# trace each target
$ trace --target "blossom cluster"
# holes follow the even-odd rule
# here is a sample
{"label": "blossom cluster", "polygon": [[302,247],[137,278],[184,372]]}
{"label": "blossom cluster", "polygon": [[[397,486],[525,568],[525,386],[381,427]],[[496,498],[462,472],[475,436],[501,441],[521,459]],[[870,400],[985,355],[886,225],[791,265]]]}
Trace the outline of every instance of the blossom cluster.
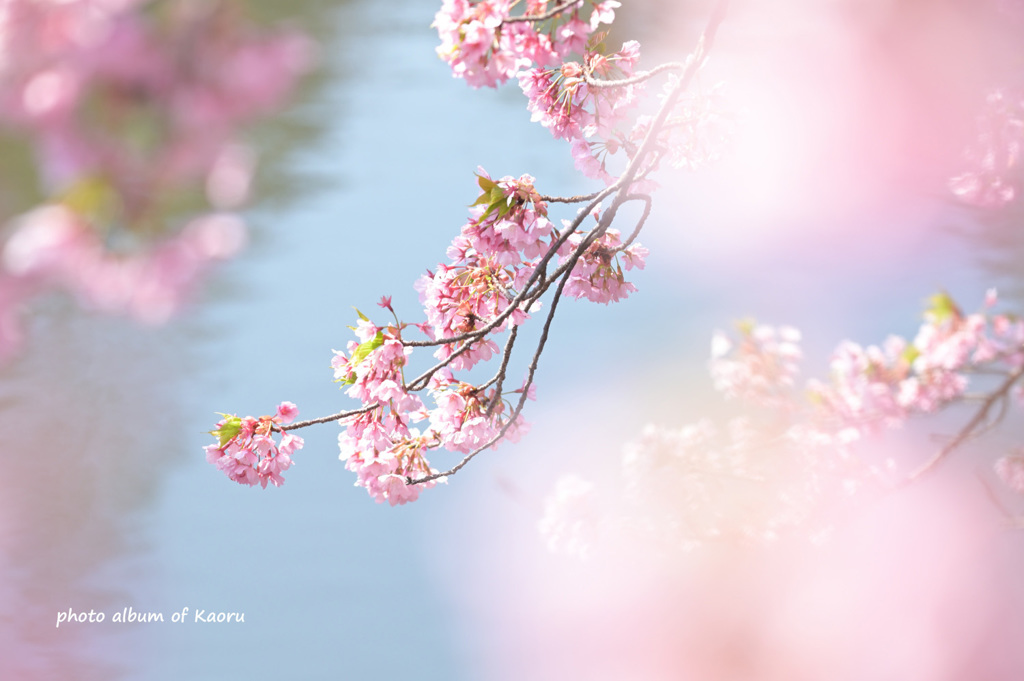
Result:
{"label": "blossom cluster", "polygon": [[522,73],[519,78],[520,87],[528,99],[527,109],[532,113],[532,120],[547,128],[556,139],[576,140],[595,136],[610,137],[615,131],[615,125],[622,120],[625,108],[636,101],[637,86],[631,85],[608,88],[609,94],[601,95],[602,88],[593,91],[586,81],[585,74],[628,77],[633,75],[634,67],[639,58],[639,44],[634,40],[623,45],[622,50],[609,57],[594,51],[586,50],[583,63],[574,61],[565,63],[556,69],[535,68]]}
{"label": "blossom cluster", "polygon": [[876,430],[881,426],[897,426],[913,414],[934,412],[964,396],[969,383],[969,373],[988,367],[1001,367],[1010,372],[1024,367],[1024,320],[1002,314],[989,315],[987,310],[997,302],[994,290],[989,292],[983,312],[964,314],[947,294],[939,294],[933,297],[923,322],[912,342],[897,336],[890,337],[882,347],[871,346],[864,348],[848,341],[836,349],[831,362],[831,383],[813,382],[808,386],[812,400],[818,404],[822,423],[856,437]]}
{"label": "blossom cluster", "polygon": [[[432,25],[438,30],[441,44],[437,49],[437,54],[451,66],[454,76],[462,78],[473,87],[493,87],[514,77],[531,65],[550,66],[572,53],[579,53],[593,32],[602,24],[610,24],[614,19],[614,10],[621,5],[615,0],[579,0],[575,2],[555,2],[565,10],[545,21],[509,21],[512,0],[445,0]],[[525,17],[540,17],[549,11],[549,0],[527,0]],[[589,5],[590,13],[588,21],[582,20],[581,9]]]}
{"label": "blossom cluster", "polygon": [[[620,3],[614,0],[555,3],[550,9],[546,0],[529,0],[524,16],[509,18],[510,0],[446,0],[433,22],[442,40],[437,53],[451,66],[453,74],[475,87],[495,86],[515,77],[527,99],[532,120],[548,128],[556,139],[568,140],[575,167],[586,176],[610,185],[616,181],[607,161],[623,150],[630,160],[651,128],[651,116],[640,116],[631,122],[629,117],[638,104],[647,75],[636,72],[640,47],[637,41],[626,41],[617,52],[607,53],[602,25],[611,24]],[[682,98],[669,123],[658,131],[660,145],[667,150],[671,165],[692,167],[717,157],[723,130],[716,97],[694,96]],[[677,88],[678,77],[665,85],[669,90]],[[644,171],[655,169],[656,159]],[[582,10],[589,9],[586,20]]]}
{"label": "blossom cluster", "polygon": [[1019,451],[1014,455],[1004,456],[997,460],[994,466],[994,470],[1003,482],[1016,493],[1024,494],[1024,451]]}
{"label": "blossom cluster", "polygon": [[571,474],[560,477],[551,495],[545,500],[544,514],[538,525],[538,529],[550,551],[586,558],[589,553],[598,521],[598,514],[595,507],[595,484],[576,475]]}
{"label": "blossom cluster", "polygon": [[[643,268],[647,250],[638,243],[622,243],[619,231],[581,232],[569,222],[561,233],[548,218],[548,208],[529,175],[493,179],[481,168],[476,179],[481,192],[469,211],[469,218],[447,250],[449,261],[420,277],[414,285],[423,304],[425,321],[413,325],[399,320],[387,295],[377,304],[392,315],[393,323],[377,324],[360,311],[353,338],[343,350],[335,350],[332,362],[335,380],[361,407],[338,416],[340,457],[356,476],[356,485],[364,488],[377,502],[398,505],[416,500],[421,492],[446,477],[429,463],[432,449],[470,456],[505,440],[516,442],[528,429],[520,413],[525,400],[535,398],[535,385],[530,377],[513,391],[505,387],[509,345],[502,352],[494,339],[527,322],[540,307],[539,297],[555,279],[539,283],[541,261],[556,263],[565,295],[605,303],[618,301],[637,288],[625,279],[624,270]],[[494,378],[481,384],[456,375],[502,354],[504,364]],[[433,347],[438,364],[417,379],[407,376],[415,347]],[[428,340],[410,341],[407,335],[415,328]]]}
{"label": "blossom cluster", "polygon": [[[282,402],[278,407],[274,416],[246,417],[225,414],[215,429],[209,432],[217,439],[216,443],[205,447],[207,461],[213,464],[235,482],[252,486],[259,484],[265,489],[268,483],[280,487],[284,482],[283,475],[292,465],[292,454],[303,447],[303,438],[284,431],[281,426],[291,423],[299,413],[296,407],[292,402]],[[275,441],[273,434],[275,429],[281,432],[280,442]]]}
{"label": "blossom cluster", "polygon": [[[712,539],[773,540],[784,530],[799,528],[815,541],[828,532],[830,514],[869,487],[891,489],[896,461],[874,464],[859,457],[853,443],[880,429],[900,426],[913,416],[934,412],[965,398],[973,373],[1002,384],[982,399],[992,401],[1016,398],[1024,405],[1024,318],[992,312],[997,302],[996,292],[990,289],[980,312],[967,314],[944,292],[932,297],[923,322],[912,340],[891,335],[882,346],[863,346],[844,340],[831,355],[829,380],[808,380],[803,395],[795,391],[802,351],[799,331],[791,327],[773,327],[748,321],[740,322],[738,340],[717,331],[712,339],[710,372],[718,392],[771,410],[768,419],[733,418],[724,434],[708,420],[675,428],[647,426],[638,440],[627,445],[622,459],[622,496],[605,515],[582,518],[573,510],[594,493],[593,484],[576,478],[555,488],[547,503],[540,530],[553,550],[580,553],[583,539],[618,527],[690,548]],[[1010,490],[1024,494],[1024,449],[994,461],[994,471]]]}
{"label": "blossom cluster", "polygon": [[709,368],[716,389],[728,398],[737,398],[772,406],[783,405],[790,399],[786,391],[794,385],[799,369],[798,362],[803,355],[799,345],[801,333],[793,327],[784,326],[777,329],[771,326],[755,324],[749,321],[738,324],[741,338],[737,346],[720,330],[713,335]]}
{"label": "blossom cluster", "polygon": [[38,167],[38,182],[47,204],[18,216],[0,215],[1,281],[14,293],[0,297],[0,356],[12,354],[21,335],[19,316],[30,299],[51,289],[65,290],[94,309],[132,315],[150,322],[162,322],[178,308],[211,262],[233,255],[244,241],[244,222],[233,212],[247,200],[256,155],[237,140],[239,127],[278,108],[311,61],[311,45],[303,35],[291,30],[256,30],[227,0],[205,3],[129,0],[7,1],[0,8],[0,129],[13,133],[30,145]]}
{"label": "blossom cluster", "polygon": [[966,203],[985,208],[999,207],[1009,203],[1020,193],[1020,159],[1024,146],[1024,93],[1006,88],[999,88],[989,93],[983,109],[977,117],[977,137],[965,151],[964,155],[968,168],[963,172],[950,179],[948,185],[953,194]]}
{"label": "blossom cluster", "polygon": [[675,538],[687,549],[708,540],[727,538],[759,541],[776,539],[784,529],[799,525],[806,520],[819,499],[821,474],[818,458],[785,438],[775,438],[745,419],[737,418],[731,421],[726,432],[722,433],[708,420],[676,428],[646,426],[639,439],[626,445],[622,460],[625,499],[638,528]]}
{"label": "blossom cluster", "polygon": [[637,439],[624,446],[618,489],[603,490],[599,505],[597,486],[574,475],[561,478],[547,498],[539,530],[551,551],[586,556],[595,544],[627,538],[631,541],[642,539],[687,550],[715,541],[768,543],[795,529],[815,525],[812,534],[820,532],[827,516],[817,514],[825,496],[837,497],[850,472],[834,465],[821,448],[789,437],[779,428],[757,424],[745,418],[733,418],[724,432],[707,419],[673,428],[647,425]]}
{"label": "blossom cluster", "polygon": [[[467,370],[500,352],[490,336],[526,321],[535,304],[514,303],[517,289],[524,287],[536,264],[535,259],[553,245],[554,231],[530,176],[494,180],[481,169],[477,178],[483,194],[470,209],[470,218],[448,249],[450,261],[421,277],[416,284],[427,321],[415,325],[437,348],[434,355],[444,363],[430,372],[424,386],[434,406],[429,409],[404,376],[413,348],[405,342],[401,333],[412,325],[399,322],[379,327],[361,313],[346,351],[336,351],[332,363],[336,380],[345,386],[347,394],[365,406],[358,414],[344,418],[339,445],[346,467],[357,473],[357,485],[365,488],[377,501],[396,505],[415,500],[422,489],[435,485],[433,480],[413,485],[408,480],[439,474],[426,457],[429,450],[440,448],[463,455],[507,439],[515,441],[525,432],[526,425],[497,387],[480,386],[458,379],[454,372]],[[390,298],[384,297],[379,305],[394,314]],[[422,432],[411,424],[426,422]]]}
{"label": "blossom cluster", "polygon": [[[998,299],[995,290],[989,290],[981,311],[965,314],[947,293],[932,296],[924,321],[912,340],[892,335],[880,346],[843,341],[831,355],[828,381],[813,379],[805,384],[809,405],[801,404],[788,388],[793,385],[800,353],[795,330],[776,331],[768,327],[748,327],[738,348],[720,334],[713,341],[712,371],[716,387],[728,396],[737,396],[759,404],[787,409],[792,417],[804,419],[788,429],[787,437],[806,446],[828,445],[843,450],[846,446],[882,429],[898,427],[915,415],[930,414],[965,398],[974,373],[1007,381],[1004,389],[991,394],[988,400],[1005,399],[1013,392],[1021,399],[1024,390],[1018,385],[1011,391],[1024,371],[1024,318],[991,312]],[[1012,489],[1020,489],[1020,457],[1005,457],[996,464],[996,471]],[[787,343],[775,342],[787,336]]]}
{"label": "blossom cluster", "polygon": [[[634,284],[625,280],[624,270],[641,269],[645,267],[648,249],[637,243],[623,244],[618,230],[608,229],[599,237],[593,240],[583,252],[570,274],[565,289],[565,295],[576,298],[585,298],[593,302],[605,303],[618,302],[637,290]],[[567,261],[570,253],[575,252],[587,236],[574,232],[568,239],[562,253],[562,260]]]}

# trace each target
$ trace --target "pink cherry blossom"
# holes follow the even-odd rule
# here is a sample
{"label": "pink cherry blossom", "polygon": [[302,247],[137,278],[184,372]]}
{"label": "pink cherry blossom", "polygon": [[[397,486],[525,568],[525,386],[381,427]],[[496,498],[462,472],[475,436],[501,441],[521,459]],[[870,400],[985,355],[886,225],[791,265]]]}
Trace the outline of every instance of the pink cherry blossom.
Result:
{"label": "pink cherry blossom", "polygon": [[995,462],[994,469],[1002,481],[1015,492],[1024,494],[1024,456],[1020,455],[1002,457]]}
{"label": "pink cherry blossom", "polygon": [[987,96],[983,111],[977,116],[977,139],[964,153],[967,169],[962,173],[950,179],[948,185],[953,194],[966,203],[984,208],[999,207],[1013,201],[1020,191],[1017,169],[1024,144],[1024,97],[1020,92],[1003,88],[994,90]]}
{"label": "pink cherry blossom", "polygon": [[395,438],[386,448],[366,447],[351,438],[350,433],[342,433],[339,437],[341,459],[345,461],[346,468],[357,475],[356,486],[362,487],[379,503],[388,502],[391,506],[400,505],[416,500],[423,490],[435,486],[436,482],[432,481],[413,485],[407,484],[407,478],[416,477],[437,473],[430,465],[425,455],[431,444],[431,438],[419,435],[414,429],[404,437]]}
{"label": "pink cherry blossom", "polygon": [[803,357],[799,344],[801,337],[799,331],[791,327],[774,327],[763,325],[742,324],[740,328],[743,337],[736,348],[722,332],[716,332],[712,340],[712,358],[709,366],[715,388],[729,398],[738,398],[770,406],[780,406],[786,404],[789,399],[787,391],[793,386],[799,370],[798,362]]}
{"label": "pink cherry blossom", "polygon": [[252,486],[259,484],[265,489],[269,483],[280,487],[284,482],[283,473],[293,465],[292,455],[304,445],[303,438],[282,430],[280,444],[273,439],[273,430],[293,420],[299,412],[293,403],[283,402],[278,406],[276,415],[256,418],[249,416],[241,418],[226,414],[211,433],[219,441],[205,447],[207,461],[213,464],[235,482]]}
{"label": "pink cherry blossom", "polygon": [[[591,301],[607,304],[621,300],[637,290],[635,285],[625,280],[624,272],[634,268],[643,269],[648,250],[639,244],[623,245],[618,230],[608,229],[604,235],[593,241],[574,266],[564,290],[565,295],[576,298],[586,298]],[[573,250],[580,245],[586,235],[575,233],[566,241]],[[562,256],[563,263],[568,256]]]}

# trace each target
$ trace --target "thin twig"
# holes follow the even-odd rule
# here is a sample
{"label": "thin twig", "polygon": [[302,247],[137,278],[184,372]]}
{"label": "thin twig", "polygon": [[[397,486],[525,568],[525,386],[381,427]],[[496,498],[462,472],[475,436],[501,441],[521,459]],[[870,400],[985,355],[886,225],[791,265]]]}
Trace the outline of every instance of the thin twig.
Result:
{"label": "thin twig", "polygon": [[502,24],[511,23],[534,22],[540,22],[545,21],[557,15],[566,10],[583,4],[583,0],[569,0],[540,15],[525,15],[514,17],[510,17],[502,20]]}
{"label": "thin twig", "polygon": [[[497,382],[497,388],[492,406],[500,397],[502,385],[516,339],[519,327],[517,325],[512,327],[503,352],[501,365],[495,375],[485,383],[479,386],[477,390],[485,390]],[[494,407],[489,406],[488,412]]]}
{"label": "thin twig", "polygon": [[644,210],[633,231],[625,242],[624,242],[612,252],[619,252],[624,250],[630,246],[639,234],[651,212],[652,206],[652,197],[645,194],[632,194],[626,196],[626,201],[633,200],[639,200],[644,201],[645,205]]}
{"label": "thin twig", "polygon": [[334,421],[368,412],[384,405],[374,404],[359,409],[341,412],[327,416],[300,421],[295,422],[284,426],[276,425],[272,425],[272,430],[278,432],[284,432],[309,426]]}
{"label": "thin twig", "polygon": [[989,395],[972,419],[943,447],[928,461],[910,474],[900,485],[906,485],[915,481],[932,470],[953,451],[973,436],[978,428],[984,425],[993,406],[1007,396],[1011,388],[1024,374],[1024,365],[1009,374],[1007,378],[996,391]]}
{"label": "thin twig", "polygon": [[688,62],[666,62],[655,67],[647,71],[639,73],[627,78],[611,80],[597,79],[592,76],[589,69],[584,72],[584,80],[590,89],[596,89],[622,87],[643,82],[666,70],[683,70],[688,66]]}
{"label": "thin twig", "polygon": [[567,197],[563,197],[540,195],[540,200],[547,203],[578,203],[594,199],[601,192],[593,192],[589,194]]}
{"label": "thin twig", "polygon": [[987,478],[978,468],[975,472],[978,479],[990,501],[996,507],[1007,522],[1012,525],[1018,525],[1020,521],[1007,507],[999,497]]}
{"label": "thin twig", "polygon": [[539,361],[540,356],[546,343],[559,299],[569,278],[567,273],[560,281],[552,300],[551,307],[548,313],[537,348],[532,359],[522,393],[515,408],[506,422],[499,432],[486,443],[469,453],[457,464],[447,471],[415,479],[407,476],[406,483],[410,485],[423,483],[451,476],[455,474],[471,461],[475,456],[498,443],[512,426],[523,410]]}

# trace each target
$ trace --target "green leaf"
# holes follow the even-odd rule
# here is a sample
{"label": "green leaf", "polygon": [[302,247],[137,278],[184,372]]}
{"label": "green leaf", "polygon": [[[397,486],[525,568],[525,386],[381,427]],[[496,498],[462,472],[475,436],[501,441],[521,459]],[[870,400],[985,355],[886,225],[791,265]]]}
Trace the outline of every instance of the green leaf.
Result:
{"label": "green leaf", "polygon": [[735,322],[736,327],[741,334],[745,336],[751,335],[757,324],[755,319],[748,317]]}
{"label": "green leaf", "polygon": [[358,308],[353,307],[360,319],[367,322],[369,321],[368,317],[363,314]]}
{"label": "green leaf", "polygon": [[916,358],[920,356],[920,351],[912,344],[906,347],[903,352],[901,358],[908,365],[912,365]]}
{"label": "green leaf", "polygon": [[376,335],[371,339],[359,345],[353,353],[349,361],[350,367],[360,363],[372,352],[384,344],[383,331],[378,331]]}
{"label": "green leaf", "polygon": [[208,432],[218,438],[218,446],[222,449],[229,443],[240,433],[242,424],[242,419],[234,415],[220,414],[224,418],[224,422],[215,430]]}
{"label": "green leaf", "polygon": [[104,223],[111,219],[115,211],[117,195],[114,189],[106,179],[100,176],[93,175],[81,178],[72,185],[58,197],[58,201],[74,213],[82,217]]}
{"label": "green leaf", "polygon": [[491,192],[494,188],[498,186],[496,182],[482,175],[477,175],[479,187],[485,192]]}
{"label": "green leaf", "polygon": [[928,300],[929,306],[925,313],[925,317],[937,323],[941,323],[951,319],[958,319],[963,315],[949,294],[943,291],[931,296]]}

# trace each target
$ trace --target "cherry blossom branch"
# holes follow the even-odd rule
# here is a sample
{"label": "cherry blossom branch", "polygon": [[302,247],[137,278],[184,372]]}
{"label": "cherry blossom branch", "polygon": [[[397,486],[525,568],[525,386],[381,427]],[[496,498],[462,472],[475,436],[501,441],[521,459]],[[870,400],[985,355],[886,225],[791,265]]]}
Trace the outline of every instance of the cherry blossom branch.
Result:
{"label": "cherry blossom branch", "polygon": [[[643,141],[620,178],[604,190],[589,195],[564,198],[542,196],[542,200],[573,202],[591,201],[588,207],[580,212],[566,231],[562,233],[546,254],[520,294],[512,300],[506,310],[481,328],[454,336],[426,341],[403,341],[407,347],[427,347],[469,341],[443,362],[436,365],[409,384],[411,390],[421,389],[433,374],[448,365],[457,354],[467,351],[471,341],[480,339],[499,326],[517,309],[532,284],[537,281],[541,270],[570,235],[577,230],[585,218],[603,198],[617,190],[619,195],[608,212],[612,213],[622,203],[628,200],[626,190],[637,177],[644,160],[652,151],[658,134],[664,126],[680,94],[687,89],[694,76],[705,61],[719,27],[726,15],[729,0],[718,0],[694,52],[684,66],[685,72],[661,106]],[[561,267],[549,279],[556,279],[565,268]],[[598,237],[607,229],[607,222],[605,228],[598,230]]]}
{"label": "cherry blossom branch", "polygon": [[[571,224],[554,241],[537,266],[521,292],[514,297],[505,310],[482,328],[461,335],[433,341],[421,341],[403,342],[409,347],[442,345],[455,342],[467,341],[447,358],[429,369],[408,384],[408,391],[422,390],[436,372],[450,365],[455,359],[469,350],[473,341],[483,339],[488,333],[502,324],[517,309],[525,302],[535,300],[541,297],[553,283],[571,269],[593,240],[583,243],[575,249],[573,257],[558,267],[550,277],[544,277],[544,282],[539,282],[547,264],[571,235],[578,230],[584,219],[593,211],[603,198],[615,190],[618,185],[613,185],[598,193],[588,206],[580,212]],[[532,292],[530,287],[535,283],[539,285]]]}
{"label": "cherry blossom branch", "polygon": [[[596,58],[586,37],[614,18],[615,0],[589,0],[594,9],[586,23],[574,12],[562,31],[557,18],[544,33],[530,25],[586,4],[583,0],[564,3],[543,15],[508,19],[497,4],[445,1],[434,20],[443,42],[438,52],[471,86],[494,85],[517,75],[534,117],[557,136],[572,141],[574,158],[581,143],[588,154],[597,147],[606,187],[584,196],[550,197],[536,193],[532,176],[494,180],[482,169],[477,177],[482,192],[470,208],[471,217],[448,249],[450,264],[442,264],[416,282],[428,319],[417,326],[432,339],[417,341],[402,339],[403,321],[379,327],[362,314],[346,352],[336,351],[332,367],[349,396],[363,402],[366,407],[295,424],[291,428],[339,420],[345,431],[338,437],[343,459],[374,498],[394,505],[414,500],[421,490],[458,471],[479,453],[520,432],[522,416],[562,295],[605,303],[621,300],[637,288],[625,279],[623,269],[642,268],[647,250],[634,242],[651,215],[652,197],[638,192],[633,184],[657,168],[669,140],[659,140],[682,93],[704,61],[728,2],[720,0],[682,74],[659,104],[654,119],[639,119],[630,132],[618,128],[629,119],[621,113],[608,117],[598,111],[629,108],[633,92],[574,95],[583,83],[578,62],[567,62],[558,70],[544,68],[569,54],[583,54],[586,62]],[[263,481],[263,468],[276,468],[275,448],[263,439],[249,438],[236,426],[253,423],[271,433],[274,424],[284,425],[283,410],[293,419],[298,409],[281,404],[278,417],[226,417],[214,433],[218,440],[207,452],[234,480],[251,482],[253,474],[234,463],[241,456]],[[519,397],[514,405],[501,395],[521,325],[553,285],[554,293]],[[491,334],[500,329],[509,331],[496,373],[488,381],[476,386],[455,376],[498,352]],[[613,227],[621,206],[638,199],[645,205],[625,244]],[[409,382],[405,378],[409,355],[418,347],[435,347],[439,361]],[[628,77],[639,57],[638,44],[632,40],[606,62]],[[441,447],[465,457],[447,472],[437,472],[425,458],[428,451]],[[560,230],[547,217],[547,202],[584,204]],[[626,169],[617,179],[604,172],[601,158],[620,149],[627,155]],[[285,435],[280,448],[285,457],[295,446],[294,436]],[[605,141],[587,142],[582,131],[596,129]],[[423,434],[410,424],[429,419],[430,425]],[[426,408],[419,392],[427,390],[435,406]],[[596,216],[597,224],[584,231],[583,222]],[[378,305],[394,312],[386,295]],[[498,31],[505,21],[518,26]],[[523,61],[539,66],[524,70]],[[593,163],[584,173],[593,177]]]}
{"label": "cherry blossom branch", "polygon": [[496,435],[483,445],[475,449],[468,454],[457,464],[443,473],[437,473],[415,479],[408,477],[405,483],[411,486],[431,482],[454,475],[479,454],[502,440],[520,415],[524,407],[538,366],[539,360],[548,337],[558,303],[568,279],[567,275],[560,280],[559,285],[553,296],[551,305],[535,352],[531,362],[523,389],[516,406],[509,418]]}
{"label": "cherry blossom branch", "polygon": [[[599,227],[592,231],[575,251],[567,263],[552,300],[536,350],[529,366],[527,376],[522,389],[522,393],[513,412],[497,434],[481,446],[470,452],[457,464],[446,471],[414,479],[410,476],[406,480],[407,485],[415,485],[431,482],[454,475],[480,453],[501,441],[520,415],[525,405],[539,362],[540,357],[546,344],[557,307],[573,269],[586,250],[583,246],[589,247],[598,236]],[[602,223],[609,219],[614,210],[610,209],[602,219]]]}
{"label": "cherry blossom branch", "polygon": [[976,413],[958,433],[928,461],[912,472],[902,484],[905,485],[916,481],[931,471],[952,452],[978,433],[975,432],[986,423],[990,411],[995,404],[1005,400],[1013,386],[1024,374],[1024,365],[1008,373],[1005,381],[992,393],[985,399],[982,405]]}
{"label": "cherry blossom branch", "polygon": [[[482,451],[492,446],[504,437],[520,415],[553,319],[554,312],[575,265],[594,243],[604,236],[622,204],[638,197],[629,193],[628,188],[640,174],[649,172],[650,167],[644,168],[647,157],[658,148],[656,140],[679,96],[689,85],[694,75],[705,59],[719,25],[724,18],[728,1],[720,0],[714,11],[684,74],[660,107],[639,148],[630,161],[621,177],[604,190],[586,197],[573,198],[581,202],[589,198],[590,202],[556,238],[535,268],[526,284],[502,312],[483,327],[470,332],[431,341],[406,342],[407,347],[440,345],[457,342],[465,343],[445,359],[408,384],[408,390],[423,389],[434,374],[468,351],[474,341],[481,339],[504,322],[526,299],[538,299],[555,280],[559,282],[529,374],[519,401],[513,413],[495,436],[482,446],[473,450],[458,464],[447,472],[418,477],[407,476],[406,483],[413,484],[428,483],[455,473]],[[611,205],[601,217],[597,226],[581,240],[570,257],[550,275],[546,276],[546,266],[562,246],[580,227],[583,221],[596,207],[601,200],[612,193],[617,193]],[[645,222],[650,210],[649,196],[645,200],[645,209],[629,241],[634,240]],[[511,353],[503,353],[503,364],[507,364]],[[496,375],[499,382],[503,368]],[[501,399],[497,394],[493,399]]]}

